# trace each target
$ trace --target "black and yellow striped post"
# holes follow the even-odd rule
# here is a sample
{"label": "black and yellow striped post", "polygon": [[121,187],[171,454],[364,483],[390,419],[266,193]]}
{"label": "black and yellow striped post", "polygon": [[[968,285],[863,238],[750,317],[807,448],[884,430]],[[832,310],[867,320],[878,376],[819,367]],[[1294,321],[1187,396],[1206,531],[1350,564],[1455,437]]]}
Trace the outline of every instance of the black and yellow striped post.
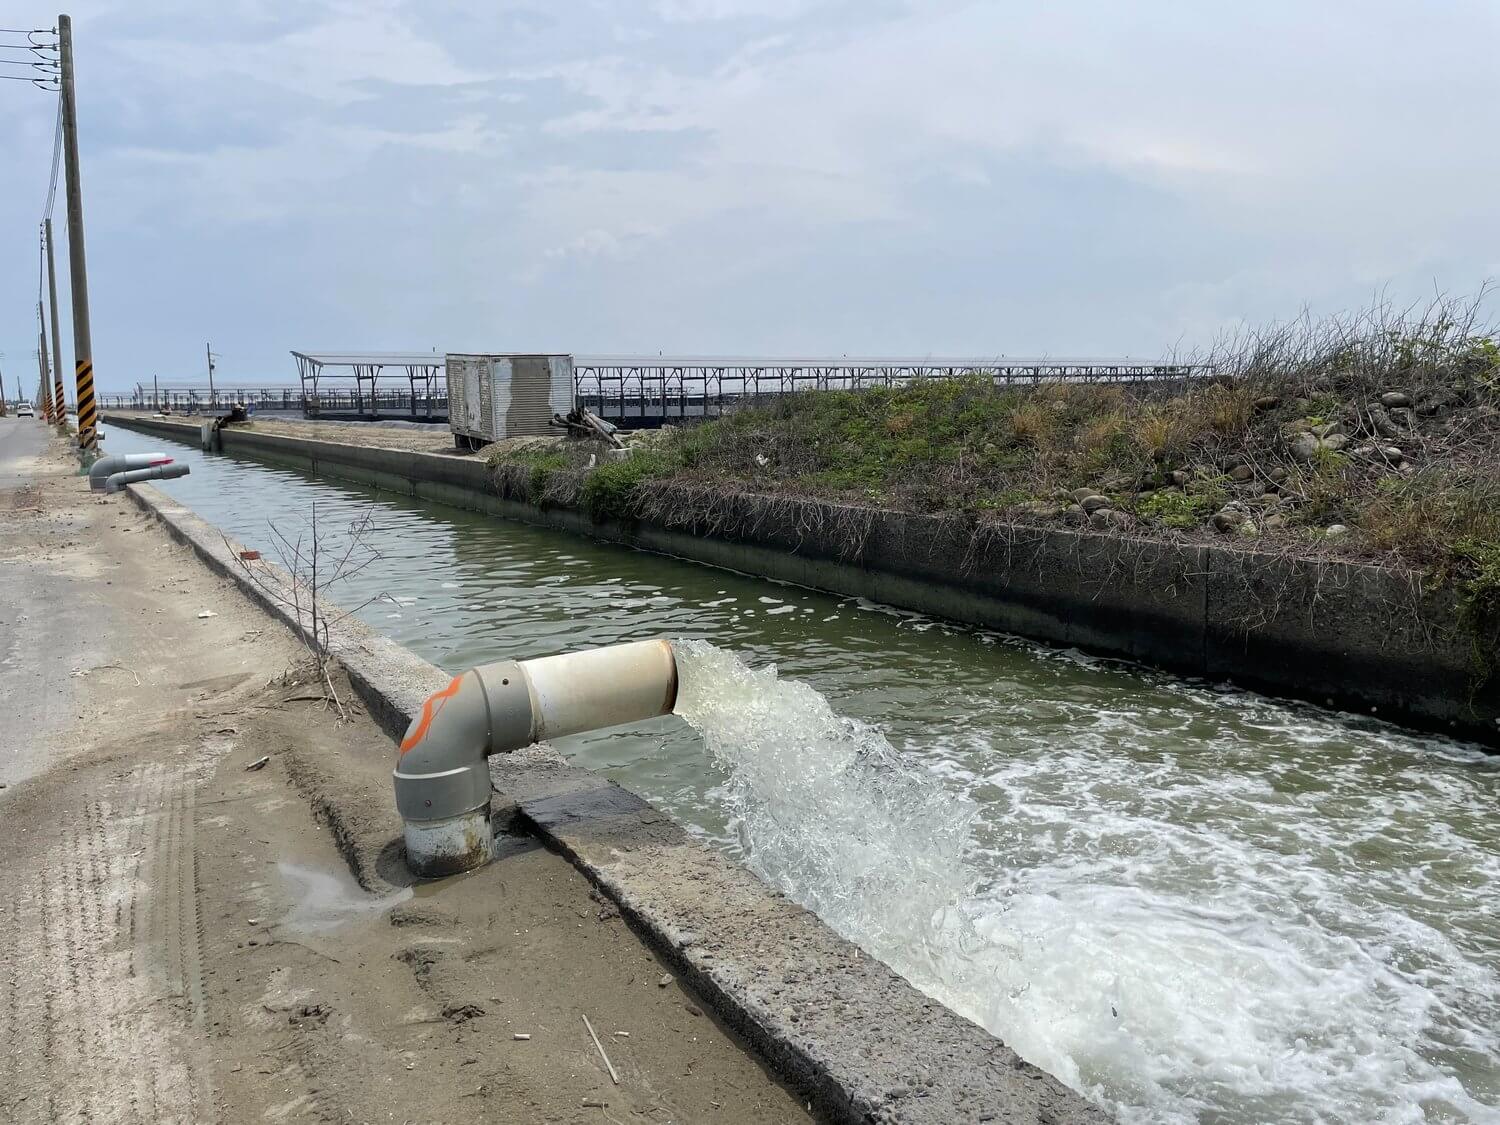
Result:
{"label": "black and yellow striped post", "polygon": [[54,366],[54,416],[53,421],[56,426],[65,428],[67,424],[67,411],[60,357]]}
{"label": "black and yellow striped post", "polygon": [[42,412],[42,422],[52,422],[52,384],[46,373],[46,360],[40,359],[40,354],[37,354],[37,365],[42,371],[42,379],[36,388],[36,409]]}
{"label": "black and yellow striped post", "polygon": [[38,356],[40,372],[40,381],[39,388],[41,401],[40,406],[44,423],[51,424],[56,420],[53,405],[52,383],[46,339],[45,323],[42,304],[39,300],[37,307],[39,324],[40,324]]}
{"label": "black and yellow striped post", "polygon": [[54,387],[54,402],[56,411],[55,424],[65,429],[67,424],[67,409],[62,368],[64,362],[60,339],[58,304],[51,217],[44,221],[44,236],[46,248],[46,256],[52,348]]}
{"label": "black and yellow striped post", "polygon": [[93,367],[91,359],[81,357],[77,364],[75,374],[79,448],[87,453],[97,451],[97,413],[94,390]]}

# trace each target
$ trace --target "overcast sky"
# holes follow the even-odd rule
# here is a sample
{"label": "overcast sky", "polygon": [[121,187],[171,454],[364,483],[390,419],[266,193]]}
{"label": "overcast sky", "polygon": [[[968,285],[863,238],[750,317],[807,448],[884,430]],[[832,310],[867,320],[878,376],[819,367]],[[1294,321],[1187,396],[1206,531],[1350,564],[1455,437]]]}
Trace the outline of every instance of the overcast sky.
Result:
{"label": "overcast sky", "polygon": [[[291,379],[290,348],[948,355],[1152,355],[1209,341],[1224,326],[1434,291],[1469,292],[1500,271],[1500,107],[1495,86],[1500,0],[1267,0],[1229,5],[1180,0],[990,2],[870,0],[215,0],[81,0],[73,4],[96,368],[103,389],[201,375],[204,341],[212,340],[226,378]],[[36,240],[52,144],[54,98],[7,81],[0,103],[0,367],[33,379]],[[0,24],[52,26],[52,12],[12,0]]]}

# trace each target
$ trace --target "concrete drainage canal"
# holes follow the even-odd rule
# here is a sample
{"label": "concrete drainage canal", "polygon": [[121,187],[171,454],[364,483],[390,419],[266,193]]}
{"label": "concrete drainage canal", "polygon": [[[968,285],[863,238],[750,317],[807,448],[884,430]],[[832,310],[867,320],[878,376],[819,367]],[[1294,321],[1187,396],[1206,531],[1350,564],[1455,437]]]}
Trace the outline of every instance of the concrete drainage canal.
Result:
{"label": "concrete drainage canal", "polygon": [[112,428],[111,454],[167,450],[192,473],[159,486],[252,547],[305,531],[315,505],[328,550],[355,547],[370,560],[347,584],[326,591],[390,637],[458,676],[477,665],[670,637],[678,679],[671,715],[556,739],[565,754],[633,789],[932,994],[1126,1121],[1495,1121],[1500,1100],[1500,938],[1491,910],[1500,882],[1497,762],[1473,747],[1352,717],[1199,684],[853,602],[180,447]]}

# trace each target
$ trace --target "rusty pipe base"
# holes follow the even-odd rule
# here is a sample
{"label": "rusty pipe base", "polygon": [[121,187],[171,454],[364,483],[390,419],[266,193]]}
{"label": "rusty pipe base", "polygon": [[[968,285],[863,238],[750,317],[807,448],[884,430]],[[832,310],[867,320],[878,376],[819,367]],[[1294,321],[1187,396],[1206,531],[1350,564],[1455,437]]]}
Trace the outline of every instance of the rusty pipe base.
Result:
{"label": "rusty pipe base", "polygon": [[435,878],[464,872],[487,864],[494,856],[494,840],[490,825],[489,808],[485,807],[440,820],[404,820],[404,839],[408,866],[413,873],[424,878]]}

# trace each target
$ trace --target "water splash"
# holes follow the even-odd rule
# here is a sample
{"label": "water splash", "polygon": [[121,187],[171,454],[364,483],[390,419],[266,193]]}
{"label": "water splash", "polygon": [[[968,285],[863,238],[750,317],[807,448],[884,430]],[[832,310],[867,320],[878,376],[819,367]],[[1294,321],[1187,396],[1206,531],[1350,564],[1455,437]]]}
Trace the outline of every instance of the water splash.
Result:
{"label": "water splash", "polygon": [[[998,767],[985,777],[966,772],[942,737],[911,759],[870,725],[838,716],[817,691],[702,642],[677,642],[681,686],[677,708],[729,776],[719,792],[746,861],[762,878],[912,981],[1128,1122],[1495,1122],[1496,974],[1483,960],[1408,912],[1385,909],[1318,865],[1286,870],[1293,848],[1278,833],[1302,833],[1304,846],[1318,846],[1314,799],[1301,809],[1283,798],[1285,825],[1263,824],[1266,781],[1252,770],[1195,781],[1142,777],[1140,764],[1104,743],[1093,753],[1088,723],[1074,724],[1078,742],[1045,754],[1011,754],[991,743],[983,750]],[[1242,805],[1235,817],[1267,838],[1259,842],[1224,830],[1221,807]]]}
{"label": "water splash", "polygon": [[676,712],[701,733],[712,758],[730,775],[720,793],[747,864],[766,882],[818,914],[836,930],[890,964],[936,964],[945,957],[947,911],[973,889],[976,878],[963,858],[976,808],[907,763],[875,727],[837,715],[819,693],[804,683],[780,680],[774,667],[750,669],[734,655],[701,641],[674,641],[680,680]]}

